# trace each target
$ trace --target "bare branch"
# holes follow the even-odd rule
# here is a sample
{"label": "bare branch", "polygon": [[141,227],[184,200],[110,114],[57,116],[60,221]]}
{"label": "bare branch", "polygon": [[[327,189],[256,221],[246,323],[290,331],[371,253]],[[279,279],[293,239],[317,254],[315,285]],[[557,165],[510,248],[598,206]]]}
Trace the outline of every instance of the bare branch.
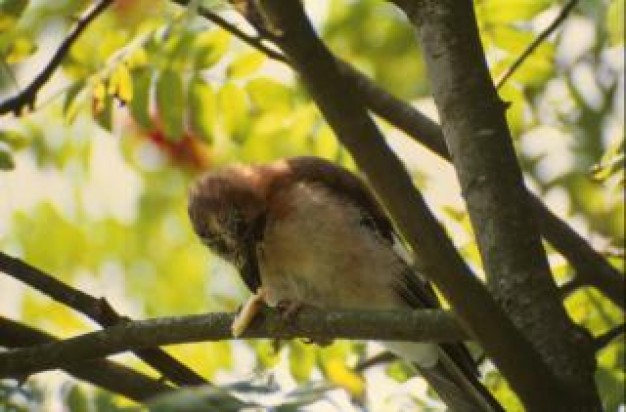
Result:
{"label": "bare branch", "polygon": [[563,300],[567,298],[581,287],[586,286],[581,282],[579,277],[574,277],[565,283],[559,286],[559,290],[560,298]]}
{"label": "bare branch", "polygon": [[[577,233],[564,221],[547,208],[537,196],[530,194],[530,203],[534,210],[543,235],[570,263],[586,284],[595,286],[624,311],[626,307],[626,290],[623,286],[624,278],[604,257],[590,246],[588,242]],[[334,57],[341,73],[355,83],[355,91],[370,110],[414,139],[425,146],[436,154],[450,162],[451,158],[445,143],[441,127],[435,122],[410,105],[394,96],[374,83],[365,75],[343,60]],[[248,35],[218,15],[204,8],[200,8],[200,14],[212,21],[253,47],[280,61],[289,64],[284,55],[279,54],[263,45],[261,38]],[[189,0],[171,0],[185,6]]]}
{"label": "bare branch", "polygon": [[39,75],[23,90],[16,95],[0,103],[0,116],[12,111],[17,117],[21,114],[24,108],[33,109],[38,91],[50,78],[62,61],[74,43],[93,20],[107,8],[111,4],[113,0],[102,0],[91,5],[77,21],[73,28],[57,49],[52,58]]}
{"label": "bare branch", "polygon": [[570,0],[563,8],[557,17],[553,20],[551,24],[542,31],[514,62],[502,75],[496,83],[496,89],[500,89],[506,82],[524,62],[539,46],[542,43],[555,31],[568,16],[573,9],[577,4],[579,0]]}
{"label": "bare branch", "polygon": [[[104,330],[90,333],[58,342],[0,353],[0,377],[17,377],[55,368],[64,368],[77,362],[104,357],[116,353],[149,347],[194,342],[232,339],[231,326],[235,314],[213,313],[193,316],[162,318],[118,324]],[[334,338],[447,342],[463,340],[467,336],[461,331],[452,313],[440,310],[400,311],[339,311],[335,312],[304,310],[286,324],[280,314],[273,310],[265,309],[259,315],[241,338],[272,338],[289,339],[301,337],[330,339]]]}
{"label": "bare branch", "polygon": [[[158,380],[149,377],[114,362],[103,360],[84,361],[65,368],[68,373],[76,378],[93,384],[107,390],[124,396],[134,401],[141,402],[174,389]],[[9,348],[19,348],[55,342],[59,341],[52,336],[38,330],[10,320],[0,316],[0,345]]]}
{"label": "bare branch", "polygon": [[[121,316],[111,307],[105,299],[97,299],[79,290],[72,288],[40,270],[20,260],[0,252],[0,270],[57,301],[82,313],[103,327],[111,326],[119,323],[128,322],[128,318]],[[135,354],[171,381],[179,385],[199,385],[208,383],[205,379],[159,348],[143,348]]]}
{"label": "bare branch", "polygon": [[614,328],[599,336],[595,338],[595,348],[597,352],[603,349],[613,341],[613,340],[626,332],[626,324],[622,323]]}

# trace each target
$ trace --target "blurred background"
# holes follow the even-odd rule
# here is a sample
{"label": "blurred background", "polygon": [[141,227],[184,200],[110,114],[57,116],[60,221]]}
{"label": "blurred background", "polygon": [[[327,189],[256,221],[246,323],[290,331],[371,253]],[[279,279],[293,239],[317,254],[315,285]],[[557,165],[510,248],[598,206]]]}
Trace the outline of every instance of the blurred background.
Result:
{"label": "blurred background", "polygon": [[[355,169],[350,156],[340,145],[288,67],[265,56],[187,8],[168,1],[117,0],[91,24],[38,95],[35,110],[20,117],[5,115],[0,121],[0,250],[27,262],[96,297],[105,297],[120,313],[137,318],[236,310],[249,294],[235,271],[204,248],[192,233],[186,214],[187,187],[202,171],[235,162],[264,162],[292,155],[314,154]],[[624,0],[580,0],[573,12],[500,89],[502,98],[511,103],[507,115],[528,186],[617,266],[624,270]],[[264,395],[247,393],[267,405],[280,405],[297,387],[314,401],[307,410],[415,410],[443,410],[423,382],[398,362],[374,366],[362,374],[352,371],[357,363],[381,350],[376,345],[341,341],[322,349],[299,342],[288,343],[280,353],[274,353],[268,340],[180,345],[167,350],[214,383],[257,382],[269,390]],[[304,2],[318,32],[335,53],[356,66],[386,89],[436,119],[422,57],[410,25],[392,5],[378,0],[312,0]],[[49,60],[68,31],[90,1],[0,0],[0,102],[26,87]],[[536,36],[556,17],[566,2],[542,0],[477,0],[475,4],[483,42],[494,80],[498,80]],[[387,140],[413,174],[416,183],[469,263],[480,273],[479,257],[452,167],[381,121]],[[20,388],[13,381],[0,382],[0,410],[87,411],[119,410],[134,404],[119,396],[80,383],[59,371],[37,375]],[[65,338],[92,330],[96,326],[82,316],[0,273],[0,314]],[[566,305],[572,317],[598,335],[623,321],[623,314],[600,294],[586,287],[567,298]],[[619,339],[599,353],[597,380],[607,411],[624,410],[624,344]],[[521,408],[498,374],[487,366],[487,382],[509,411]],[[249,34],[252,29],[225,3],[217,0],[199,2]],[[547,249],[557,282],[564,283],[573,275],[563,258]],[[155,373],[128,354],[116,358],[145,372]]]}

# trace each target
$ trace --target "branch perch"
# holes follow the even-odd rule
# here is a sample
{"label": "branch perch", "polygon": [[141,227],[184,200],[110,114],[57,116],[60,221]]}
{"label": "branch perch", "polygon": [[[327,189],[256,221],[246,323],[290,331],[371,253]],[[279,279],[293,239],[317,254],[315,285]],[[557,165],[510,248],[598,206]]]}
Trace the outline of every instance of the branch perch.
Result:
{"label": "branch perch", "polygon": [[[127,317],[120,316],[108,303],[105,299],[97,299],[81,291],[68,286],[42,271],[20,260],[0,252],[0,270],[55,300],[82,313],[103,327],[111,326],[115,324],[129,321]],[[162,374],[171,381],[179,385],[199,385],[208,383],[205,379],[159,348],[144,348],[136,352],[136,355]]]}
{"label": "branch perch", "polygon": [[[65,371],[78,379],[85,381],[138,402],[142,402],[159,395],[173,390],[174,388],[156,379],[151,378],[114,362],[103,360],[91,360],[65,367]],[[0,316],[0,346],[11,348],[18,348],[57,342],[59,341],[52,336],[38,330],[10,320]]]}
{"label": "branch perch", "polygon": [[[230,327],[236,314],[214,313],[209,314],[155,319],[118,324],[104,330],[89,333],[62,341],[0,353],[0,377],[18,377],[47,370],[72,366],[78,362],[95,359],[126,351],[149,347],[194,342],[232,339]],[[463,333],[452,314],[441,310],[399,311],[347,311],[327,312],[304,310],[286,324],[279,313],[268,308],[259,315],[245,332],[241,338],[272,338],[289,339],[301,337],[312,338],[330,338],[448,342],[466,339],[467,335]]]}

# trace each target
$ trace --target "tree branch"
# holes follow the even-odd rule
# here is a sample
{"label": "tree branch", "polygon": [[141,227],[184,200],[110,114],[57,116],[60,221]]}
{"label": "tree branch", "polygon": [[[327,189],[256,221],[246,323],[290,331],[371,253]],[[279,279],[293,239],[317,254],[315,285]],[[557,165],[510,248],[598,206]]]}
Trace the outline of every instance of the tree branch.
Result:
{"label": "tree branch", "polygon": [[[76,378],[90,383],[112,392],[122,395],[137,402],[142,402],[161,394],[168,392],[174,389],[158,380],[149,377],[113,362],[104,360],[94,360],[82,362],[65,368],[68,373]],[[50,335],[0,316],[0,346],[11,348],[20,348],[57,342],[56,338]]]}
{"label": "tree branch", "polygon": [[76,23],[70,32],[57,49],[52,58],[37,77],[23,90],[16,95],[0,103],[0,116],[12,111],[17,117],[21,114],[24,108],[33,109],[38,91],[50,78],[60,64],[74,43],[93,20],[107,8],[114,0],[101,0],[91,5],[83,14]]}
{"label": "tree branch", "polygon": [[555,381],[537,379],[537,376],[551,376],[550,370],[489,294],[473,275],[425,204],[402,165],[387,147],[383,137],[362,106],[353,84],[342,76],[333,57],[316,36],[299,2],[284,2],[277,0],[264,0],[261,4],[270,21],[269,26],[275,28],[276,42],[293,64],[328,122],[368,178],[417,255],[428,265],[425,271],[437,285],[457,313],[462,324],[476,338],[517,391],[524,397],[536,400],[554,399]]}
{"label": "tree branch", "polygon": [[[128,318],[121,316],[112,308],[104,298],[98,299],[67,285],[38,269],[20,260],[0,252],[0,270],[55,300],[82,313],[103,327],[111,326],[119,323],[128,322]],[[143,348],[135,354],[165,376],[169,380],[179,385],[199,385],[208,383],[205,379],[159,348]]]}
{"label": "tree branch", "polygon": [[395,0],[396,4],[405,12],[416,29],[423,50],[435,101],[444,129],[444,134],[463,192],[490,288],[515,323],[537,349],[552,371],[549,375],[535,375],[535,382],[558,389],[544,397],[538,397],[526,387],[519,393],[527,407],[552,409],[569,405],[595,410],[601,409],[593,378],[595,360],[589,334],[570,320],[560,300],[540,238],[537,222],[531,208],[504,114],[505,108],[494,87],[486,63],[480,40],[472,2],[452,0]]}
{"label": "tree branch", "polygon": [[602,335],[596,337],[594,342],[596,351],[599,351],[603,349],[608,345],[616,338],[621,335],[623,335],[626,331],[626,324],[623,323],[611,329]]}
{"label": "tree branch", "polygon": [[[530,194],[530,203],[534,210],[542,233],[548,242],[569,261],[579,276],[584,279],[585,284],[594,286],[607,296],[611,301],[624,310],[626,306],[626,292],[623,275],[615,268],[583,238],[564,221],[547,208],[537,196]],[[442,128],[435,122],[410,105],[394,96],[377,85],[347,62],[334,57],[342,74],[354,83],[355,91],[371,111],[399,129],[415,140],[446,160],[451,161],[443,136]],[[265,46],[259,38],[247,35],[233,24],[207,9],[201,7],[199,11],[202,16],[213,22],[248,44],[278,61],[289,64],[285,56]],[[188,4],[188,0],[171,0],[176,3],[182,5]]]}
{"label": "tree branch", "polygon": [[496,83],[496,89],[500,89],[506,82],[524,62],[539,46],[544,41],[555,31],[568,16],[573,9],[577,4],[579,0],[570,0],[563,8],[557,17],[553,20],[551,24],[543,30],[514,62],[502,75]]}
{"label": "tree branch", "polygon": [[[213,313],[209,314],[155,319],[118,324],[105,329],[58,342],[0,353],[0,377],[17,377],[55,368],[64,368],[77,362],[104,357],[116,353],[149,347],[194,342],[232,339],[231,326],[235,314]],[[266,308],[255,319],[241,338],[273,338],[288,339],[303,337],[315,339],[325,338],[428,341],[443,342],[463,340],[467,337],[461,330],[452,314],[441,310],[399,311],[339,311],[335,312],[304,310],[287,323],[276,311]]]}

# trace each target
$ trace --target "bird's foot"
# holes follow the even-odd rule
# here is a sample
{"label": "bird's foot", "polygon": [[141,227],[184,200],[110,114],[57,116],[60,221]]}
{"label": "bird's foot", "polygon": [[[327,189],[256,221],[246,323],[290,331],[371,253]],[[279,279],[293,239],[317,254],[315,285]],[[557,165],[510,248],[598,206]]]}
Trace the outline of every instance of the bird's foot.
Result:
{"label": "bird's foot", "polygon": [[282,300],[277,303],[276,308],[281,315],[281,319],[285,322],[291,322],[298,313],[304,306],[303,302],[286,300]]}
{"label": "bird's foot", "polygon": [[[283,300],[283,301],[278,302],[276,308],[280,311],[283,322],[287,323],[293,320],[296,315],[303,309],[307,307],[314,308],[314,306],[308,305],[302,302],[296,301]],[[332,339],[324,338],[308,338],[303,340],[307,344],[316,344],[320,346],[327,346],[332,343]],[[274,346],[279,347],[281,343],[277,340]]]}

